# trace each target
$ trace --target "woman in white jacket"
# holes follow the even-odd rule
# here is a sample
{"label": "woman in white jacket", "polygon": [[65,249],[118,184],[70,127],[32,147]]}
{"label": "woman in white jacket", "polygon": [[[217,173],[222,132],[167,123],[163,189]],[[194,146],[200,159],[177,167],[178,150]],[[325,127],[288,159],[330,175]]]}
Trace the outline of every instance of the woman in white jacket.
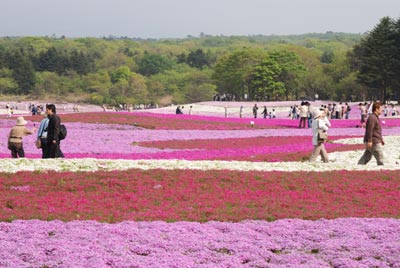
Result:
{"label": "woman in white jacket", "polygon": [[318,156],[318,155],[322,155],[321,156],[322,161],[326,163],[330,160],[328,160],[328,155],[324,145],[324,140],[319,140],[318,135],[318,130],[322,130],[327,132],[329,128],[331,125],[328,119],[325,115],[325,112],[320,110],[316,110],[314,114],[312,125],[312,130],[313,134],[312,141],[314,148],[311,156],[309,160],[310,162],[314,162]]}

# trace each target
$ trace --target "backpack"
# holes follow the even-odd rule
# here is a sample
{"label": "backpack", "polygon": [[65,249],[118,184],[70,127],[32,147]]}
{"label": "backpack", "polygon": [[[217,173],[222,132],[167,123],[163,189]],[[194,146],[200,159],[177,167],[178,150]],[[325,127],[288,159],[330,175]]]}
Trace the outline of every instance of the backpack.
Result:
{"label": "backpack", "polygon": [[60,125],[59,140],[62,140],[66,138],[67,134],[67,130],[64,124],[62,124]]}

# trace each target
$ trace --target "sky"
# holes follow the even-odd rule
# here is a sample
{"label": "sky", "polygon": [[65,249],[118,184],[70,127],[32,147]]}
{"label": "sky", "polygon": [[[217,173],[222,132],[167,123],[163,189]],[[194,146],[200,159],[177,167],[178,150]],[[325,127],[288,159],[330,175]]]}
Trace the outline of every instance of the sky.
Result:
{"label": "sky", "polygon": [[139,38],[184,38],[188,36],[198,36],[202,33],[209,35],[286,35],[310,33],[324,33],[328,31],[351,33],[364,33],[372,30],[382,17],[388,16],[396,20],[400,18],[400,0],[0,0],[0,36],[41,36],[92,37],[123,36]]}

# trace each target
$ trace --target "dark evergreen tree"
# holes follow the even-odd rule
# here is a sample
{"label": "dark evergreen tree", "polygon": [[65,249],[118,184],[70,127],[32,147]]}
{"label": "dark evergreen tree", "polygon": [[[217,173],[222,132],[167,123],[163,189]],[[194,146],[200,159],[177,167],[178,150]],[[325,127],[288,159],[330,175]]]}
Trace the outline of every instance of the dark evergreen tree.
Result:
{"label": "dark evergreen tree", "polygon": [[332,63],[334,58],[334,53],[332,51],[328,50],[327,50],[325,51],[324,51],[321,57],[321,59],[320,59],[322,63]]}
{"label": "dark evergreen tree", "polygon": [[69,61],[71,68],[81,75],[85,75],[92,71],[94,67],[94,62],[93,58],[88,55],[87,55],[82,52],[83,51],[79,52],[77,50],[73,50],[70,56]]}
{"label": "dark evergreen tree", "polygon": [[206,55],[203,51],[202,49],[198,49],[195,51],[193,51],[188,54],[186,61],[189,66],[194,67],[200,69],[204,67],[205,66],[209,65]]}
{"label": "dark evergreen tree", "polygon": [[369,98],[385,101],[388,96],[387,94],[388,90],[396,84],[397,79],[395,69],[395,59],[397,50],[395,42],[395,25],[393,20],[388,17],[384,17],[380,21],[378,25],[357,45],[354,48],[354,54],[355,60],[353,61],[358,71],[358,78],[361,83],[368,87],[369,91]]}
{"label": "dark evergreen tree", "polygon": [[400,18],[395,22],[394,29],[394,43],[393,64],[393,69],[394,77],[396,78],[393,83],[393,87],[392,90],[393,90],[391,98],[400,101]]}
{"label": "dark evergreen tree", "polygon": [[37,71],[44,71],[55,72],[61,75],[66,73],[66,70],[70,69],[70,64],[69,57],[65,51],[61,51],[56,49],[55,47],[50,47],[47,51],[40,53],[38,60],[36,64]]}
{"label": "dark evergreen tree", "polygon": [[19,95],[29,94],[33,91],[35,84],[36,80],[35,71],[32,62],[22,49],[18,49],[8,53],[6,61],[8,64],[8,66],[13,72],[12,76],[18,84],[18,88],[19,87],[15,93]]}
{"label": "dark evergreen tree", "polygon": [[2,45],[0,45],[0,69],[6,67],[5,57],[6,55],[6,50],[4,46]]}
{"label": "dark evergreen tree", "polygon": [[187,58],[186,54],[182,53],[178,55],[177,58],[177,63],[185,63],[187,62]]}

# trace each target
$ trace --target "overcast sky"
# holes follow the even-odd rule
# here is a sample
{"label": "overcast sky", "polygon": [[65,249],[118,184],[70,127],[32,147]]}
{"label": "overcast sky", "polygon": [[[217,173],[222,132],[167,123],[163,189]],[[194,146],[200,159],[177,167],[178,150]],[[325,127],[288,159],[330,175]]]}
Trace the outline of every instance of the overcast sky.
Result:
{"label": "overcast sky", "polygon": [[382,17],[387,16],[397,20],[400,16],[400,0],[0,0],[0,36],[50,36],[54,34],[58,37],[64,35],[68,37],[103,37],[108,35],[148,38],[182,38],[188,35],[197,36],[201,33],[212,35],[281,35],[311,33],[324,33],[328,31],[354,33],[363,33],[372,29]]}

